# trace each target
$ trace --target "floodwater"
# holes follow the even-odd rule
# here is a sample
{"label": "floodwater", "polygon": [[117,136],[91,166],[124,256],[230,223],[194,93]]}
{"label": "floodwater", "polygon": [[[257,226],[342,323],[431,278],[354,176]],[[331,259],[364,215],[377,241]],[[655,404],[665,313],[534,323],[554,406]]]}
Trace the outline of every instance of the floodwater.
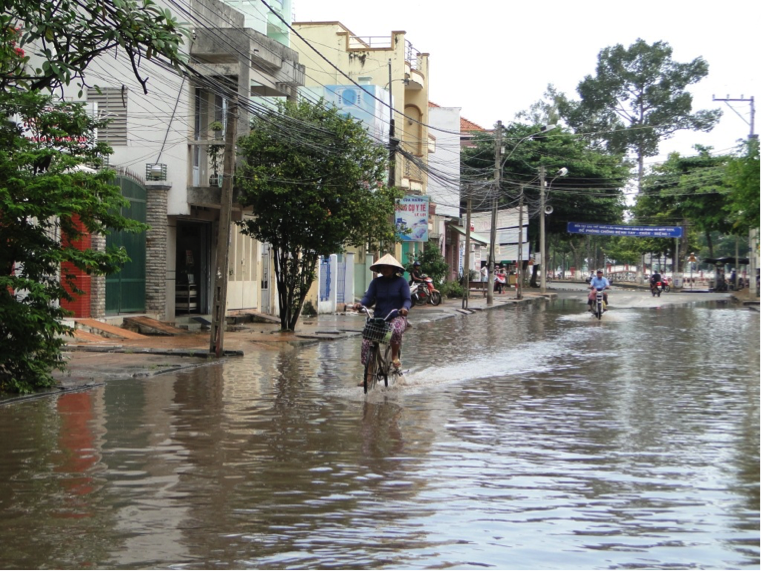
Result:
{"label": "floodwater", "polygon": [[508,307],[414,326],[406,335],[403,363],[409,370],[403,383],[364,397],[356,384],[360,379],[358,338],[295,348],[260,348],[235,361],[147,379],[112,382],[93,390],[0,406],[0,568],[85,568],[562,569],[759,569],[759,314],[746,309],[701,305],[646,310],[615,308],[600,323],[583,313],[581,303],[559,301],[551,305]]}

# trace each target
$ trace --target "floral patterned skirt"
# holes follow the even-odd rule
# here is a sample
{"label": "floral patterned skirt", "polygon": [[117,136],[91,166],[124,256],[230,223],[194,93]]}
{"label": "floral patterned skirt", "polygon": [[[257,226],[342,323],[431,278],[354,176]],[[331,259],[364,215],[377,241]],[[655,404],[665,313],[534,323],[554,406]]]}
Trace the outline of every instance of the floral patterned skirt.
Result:
{"label": "floral patterned skirt", "polygon": [[[402,340],[402,336],[407,327],[407,319],[402,316],[397,316],[389,322],[392,332],[391,343],[397,344],[401,344]],[[362,340],[361,355],[361,363],[365,365],[369,356],[371,341],[364,339]]]}

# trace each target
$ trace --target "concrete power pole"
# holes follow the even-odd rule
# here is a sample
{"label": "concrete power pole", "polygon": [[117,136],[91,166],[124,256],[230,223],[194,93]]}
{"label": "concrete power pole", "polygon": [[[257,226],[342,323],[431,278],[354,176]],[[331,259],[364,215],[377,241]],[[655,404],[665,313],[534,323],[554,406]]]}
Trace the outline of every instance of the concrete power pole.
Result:
{"label": "concrete power pole", "polygon": [[520,188],[519,207],[518,232],[518,247],[516,279],[516,299],[522,299],[523,271],[522,267],[523,263],[522,237],[523,217],[524,187],[522,184]]}
{"label": "concrete power pole", "polygon": [[539,249],[540,259],[540,290],[541,294],[546,294],[546,281],[547,265],[545,259],[545,167],[540,165],[539,172],[540,196],[540,210],[539,214],[540,226],[540,245]]}
{"label": "concrete power pole", "polygon": [[[748,135],[748,141],[759,138],[755,131],[756,115],[756,105],[752,95],[747,99],[743,95],[736,97],[717,98],[714,94],[713,101],[723,101],[733,111],[739,115],[741,119],[747,123],[750,128],[750,132]],[[758,228],[752,228],[748,234],[748,246],[750,250],[748,253],[749,268],[748,275],[748,284],[750,296],[758,297],[758,288],[756,284],[756,272],[758,264]],[[736,109],[729,104],[734,101],[745,103],[750,103],[750,121],[747,120],[735,110]],[[735,262],[737,262],[737,254],[735,251]]]}
{"label": "concrete power pole", "polygon": [[233,190],[233,179],[235,159],[235,141],[237,137],[237,126],[238,108],[236,95],[229,101],[227,115],[227,128],[225,140],[225,151],[223,167],[223,182],[221,192],[219,225],[218,232],[212,308],[212,323],[210,337],[210,353],[214,353],[218,357],[222,356],[223,351],[228,281],[228,271],[229,251],[232,216]]}
{"label": "concrete power pole", "polygon": [[495,261],[495,251],[496,235],[497,215],[501,182],[501,165],[502,121],[497,121],[496,129],[495,148],[495,186],[492,207],[489,262],[487,289],[487,306],[493,305],[493,284]]}
{"label": "concrete power pole", "polygon": [[468,309],[469,300],[470,262],[470,255],[471,233],[470,234],[471,221],[472,201],[470,193],[470,188],[468,188],[466,223],[466,235],[463,274],[464,290],[462,304],[462,309]]}

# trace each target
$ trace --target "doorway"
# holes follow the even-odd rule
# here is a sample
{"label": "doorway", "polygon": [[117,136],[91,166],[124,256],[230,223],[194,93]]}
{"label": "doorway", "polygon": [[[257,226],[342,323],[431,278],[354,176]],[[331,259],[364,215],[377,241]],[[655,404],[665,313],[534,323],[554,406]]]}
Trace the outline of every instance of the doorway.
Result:
{"label": "doorway", "polygon": [[211,253],[210,237],[211,233],[211,223],[207,222],[177,220],[175,300],[175,313],[183,313],[206,314],[210,313],[209,304]]}

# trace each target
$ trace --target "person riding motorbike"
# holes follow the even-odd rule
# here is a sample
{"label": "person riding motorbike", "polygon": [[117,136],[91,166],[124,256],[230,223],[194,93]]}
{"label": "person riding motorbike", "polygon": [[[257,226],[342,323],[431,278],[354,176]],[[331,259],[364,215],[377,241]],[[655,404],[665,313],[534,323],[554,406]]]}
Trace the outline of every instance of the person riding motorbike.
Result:
{"label": "person riding motorbike", "polygon": [[420,261],[415,261],[410,272],[410,277],[409,286],[416,282],[421,284],[425,282],[423,275],[424,275],[422,271]]}
{"label": "person riding motorbike", "polygon": [[661,274],[657,271],[655,271],[651,276],[649,282],[650,280],[650,286],[651,292],[655,287],[658,282],[662,282],[662,278]]}
{"label": "person riding motorbike", "polygon": [[[392,318],[390,322],[392,333],[390,344],[392,365],[401,370],[401,363],[399,358],[403,334],[407,327],[407,316],[412,304],[409,283],[399,274],[406,270],[391,254],[387,254],[370,266],[370,270],[382,274],[371,281],[366,292],[360,302],[354,305],[354,310],[360,310],[363,306],[368,307],[375,306],[375,317],[385,317],[394,310],[399,310],[397,315]],[[361,364],[366,364],[371,343],[363,338],[361,353]]]}
{"label": "person riding motorbike", "polygon": [[594,296],[593,293],[598,290],[603,290],[603,301],[606,306],[608,301],[608,296],[605,290],[610,288],[610,284],[607,278],[603,277],[603,270],[598,270],[597,275],[590,280],[590,287],[591,291],[588,300],[589,311],[593,311]]}

